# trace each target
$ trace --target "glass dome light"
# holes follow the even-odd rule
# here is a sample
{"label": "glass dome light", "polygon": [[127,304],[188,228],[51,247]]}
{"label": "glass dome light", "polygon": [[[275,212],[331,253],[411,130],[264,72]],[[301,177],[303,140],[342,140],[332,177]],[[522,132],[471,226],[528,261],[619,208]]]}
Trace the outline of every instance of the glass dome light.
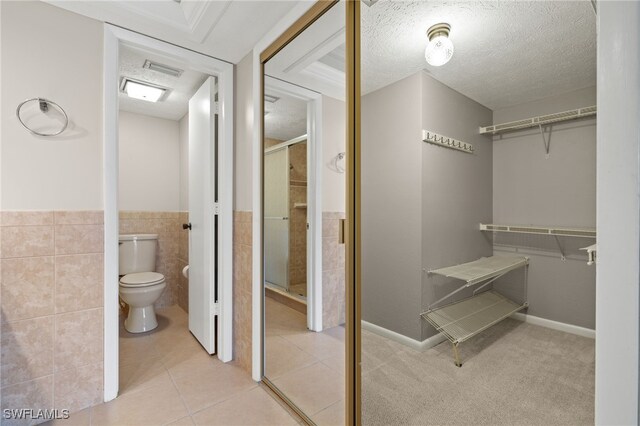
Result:
{"label": "glass dome light", "polygon": [[445,23],[440,23],[430,27],[427,31],[427,34],[429,41],[425,51],[425,58],[428,63],[433,66],[441,66],[447,63],[452,57],[454,49],[453,45],[450,39],[449,40],[450,25]]}

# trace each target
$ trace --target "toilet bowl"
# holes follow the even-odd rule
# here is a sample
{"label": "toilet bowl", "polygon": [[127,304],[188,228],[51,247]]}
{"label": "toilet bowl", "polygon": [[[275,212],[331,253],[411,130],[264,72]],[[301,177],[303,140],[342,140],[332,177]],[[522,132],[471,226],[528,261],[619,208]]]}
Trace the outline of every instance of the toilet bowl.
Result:
{"label": "toilet bowl", "polygon": [[124,324],[126,330],[131,333],[142,333],[155,329],[158,325],[154,309],[154,304],[159,298],[166,286],[165,278],[162,274],[155,272],[158,234],[130,234],[119,236],[119,269],[121,278],[119,284],[119,293],[121,298],[129,307],[129,312]]}
{"label": "toilet bowl", "polygon": [[137,273],[127,274],[120,279],[119,288],[119,292],[120,296],[125,303],[129,305],[129,312],[127,317],[124,322],[124,326],[127,331],[133,333],[140,333],[150,331],[154,329],[158,326],[153,304],[159,298],[166,286],[165,278],[162,274],[154,272]]}

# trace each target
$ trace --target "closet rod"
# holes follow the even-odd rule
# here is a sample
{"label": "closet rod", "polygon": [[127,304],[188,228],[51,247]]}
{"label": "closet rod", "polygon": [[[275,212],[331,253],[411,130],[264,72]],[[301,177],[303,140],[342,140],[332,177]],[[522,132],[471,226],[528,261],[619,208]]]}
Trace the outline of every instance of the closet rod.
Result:
{"label": "closet rod", "polygon": [[480,134],[498,134],[504,132],[519,130],[534,127],[538,127],[550,124],[555,123],[578,119],[591,116],[596,115],[597,111],[597,105],[586,107],[557,113],[540,116],[504,123],[484,127],[480,127]]}

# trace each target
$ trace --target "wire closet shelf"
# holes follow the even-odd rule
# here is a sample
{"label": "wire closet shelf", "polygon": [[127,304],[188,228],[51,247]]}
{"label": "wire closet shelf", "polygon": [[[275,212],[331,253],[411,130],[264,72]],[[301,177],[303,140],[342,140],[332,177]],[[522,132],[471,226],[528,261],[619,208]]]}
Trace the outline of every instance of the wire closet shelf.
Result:
{"label": "wire closet shelf", "polygon": [[[421,316],[452,343],[455,363],[459,368],[462,364],[459,356],[458,345],[528,306],[528,302],[517,303],[493,290],[479,292],[484,288],[506,274],[516,269],[525,268],[524,281],[524,292],[526,300],[527,288],[527,273],[529,258],[518,256],[492,256],[462,264],[429,271],[429,274],[438,275],[463,281],[463,285],[431,304]],[[475,289],[471,297],[439,307],[435,307],[464,289],[481,284]]]}

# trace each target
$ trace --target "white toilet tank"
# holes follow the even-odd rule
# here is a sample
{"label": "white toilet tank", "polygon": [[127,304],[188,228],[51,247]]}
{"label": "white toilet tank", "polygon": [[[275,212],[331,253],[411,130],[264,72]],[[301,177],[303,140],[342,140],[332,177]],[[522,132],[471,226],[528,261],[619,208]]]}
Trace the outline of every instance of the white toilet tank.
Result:
{"label": "white toilet tank", "polygon": [[123,275],[140,272],[154,272],[156,268],[156,255],[158,234],[124,234],[119,236],[119,275]]}

